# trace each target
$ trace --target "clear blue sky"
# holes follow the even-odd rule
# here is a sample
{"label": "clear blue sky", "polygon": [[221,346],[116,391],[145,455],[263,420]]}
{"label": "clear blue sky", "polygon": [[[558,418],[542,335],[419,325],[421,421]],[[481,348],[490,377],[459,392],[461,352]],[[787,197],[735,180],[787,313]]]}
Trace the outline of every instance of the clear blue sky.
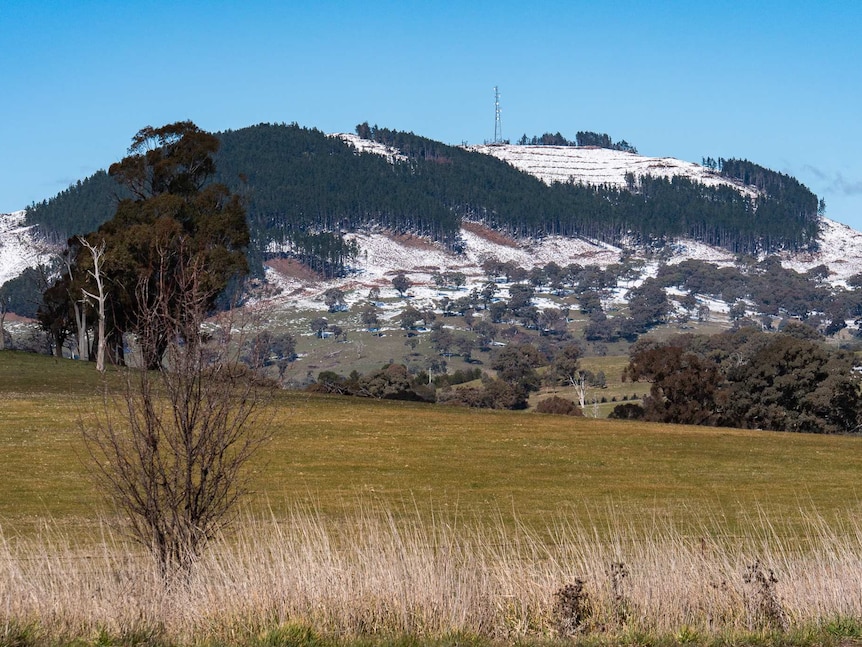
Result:
{"label": "clear blue sky", "polygon": [[494,135],[493,86],[500,86],[503,134],[509,139],[558,131],[572,139],[578,130],[600,131],[635,144],[641,153],[700,162],[703,156],[742,157],[797,177],[827,202],[827,216],[862,230],[862,90],[862,2],[585,1],[395,1],[221,2],[1,0],[0,17],[0,212],[17,211],[122,158],[133,134],[142,127],[189,119],[208,130],[236,129],[262,122],[293,122],[331,132],[352,131],[362,120],[452,143],[480,143]]}

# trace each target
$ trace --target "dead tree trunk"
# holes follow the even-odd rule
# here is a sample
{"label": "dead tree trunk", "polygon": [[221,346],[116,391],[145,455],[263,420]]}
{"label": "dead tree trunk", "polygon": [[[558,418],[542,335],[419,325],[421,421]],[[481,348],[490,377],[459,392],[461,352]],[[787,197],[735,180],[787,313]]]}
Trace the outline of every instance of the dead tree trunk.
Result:
{"label": "dead tree trunk", "polygon": [[0,298],[0,350],[6,350],[6,345],[5,320],[8,309],[8,303],[4,299]]}
{"label": "dead tree trunk", "polygon": [[[98,306],[98,323],[96,365],[97,370],[101,372],[105,370],[106,325],[105,321],[106,315],[105,311],[106,293],[101,268],[101,264],[105,251],[105,246],[104,242],[97,247],[92,245],[82,237],[79,237],[81,244],[90,251],[93,261],[94,269],[87,273],[95,280],[98,294],[94,294],[82,289],[83,294],[87,297],[95,300]],[[79,336],[79,348],[82,341]]]}

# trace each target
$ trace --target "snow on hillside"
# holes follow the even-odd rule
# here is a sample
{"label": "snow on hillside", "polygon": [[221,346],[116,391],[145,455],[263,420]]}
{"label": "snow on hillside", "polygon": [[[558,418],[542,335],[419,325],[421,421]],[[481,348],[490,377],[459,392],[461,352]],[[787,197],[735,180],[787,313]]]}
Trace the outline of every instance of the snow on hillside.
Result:
{"label": "snow on hillside", "polygon": [[[347,303],[352,304],[365,299],[371,288],[378,287],[383,296],[395,296],[390,279],[402,269],[414,284],[410,291],[417,305],[430,306],[433,300],[446,296],[456,298],[488,281],[480,265],[491,258],[504,262],[511,261],[524,268],[543,266],[552,261],[563,266],[573,263],[606,266],[619,260],[622,250],[613,246],[596,244],[582,239],[559,237],[548,237],[540,241],[509,241],[497,233],[468,222],[460,233],[465,245],[463,254],[455,254],[424,238],[413,236],[396,236],[379,232],[349,233],[346,237],[357,242],[360,252],[350,277],[321,283],[305,277],[281,273],[273,267],[267,269],[267,279],[280,288],[283,300],[299,308],[323,308],[323,292],[330,287],[339,287],[348,292]],[[462,272],[467,280],[461,292],[438,289],[432,279],[433,273]]]}
{"label": "snow on hillside", "polygon": [[[329,287],[339,287],[347,292],[347,303],[352,305],[366,299],[371,288],[378,287],[383,297],[396,296],[390,279],[402,269],[414,284],[410,291],[417,306],[429,306],[444,296],[456,298],[488,280],[480,266],[488,258],[512,262],[526,269],[554,262],[561,266],[571,264],[606,266],[619,261],[623,249],[575,238],[547,237],[539,241],[525,240],[520,241],[506,240],[498,233],[467,222],[460,232],[465,245],[464,254],[455,254],[426,239],[414,236],[395,236],[381,232],[350,233],[347,237],[356,241],[361,249],[352,274],[347,278],[323,282],[278,271],[271,267],[266,271],[269,281],[280,288],[282,296],[274,300],[297,308],[324,309],[323,294]],[[862,232],[824,218],[821,222],[821,250],[814,254],[783,255],[782,264],[803,273],[822,263],[830,267],[829,284],[844,285],[850,276],[862,272]],[[675,264],[688,259],[700,260],[722,266],[733,265],[735,256],[726,250],[690,240],[680,240],[673,244],[668,263]],[[434,272],[460,271],[466,276],[466,285],[461,292],[438,289],[431,278]],[[657,261],[648,261],[643,268],[643,276],[654,275],[658,267]],[[616,293],[615,299],[625,299],[626,289]],[[501,286],[504,296],[506,288]]]}
{"label": "snow on hillside", "polygon": [[25,210],[8,214],[0,214],[0,287],[7,281],[18,276],[26,269],[30,267],[35,267],[48,260],[48,248],[34,236],[34,229],[25,225]]}
{"label": "snow on hillside", "polygon": [[855,274],[862,273],[862,233],[846,225],[822,217],[820,224],[819,251],[812,254],[782,254],[782,265],[800,272],[804,272],[824,263],[829,268],[830,274],[827,281],[832,284],[846,285],[846,280]]}
{"label": "snow on hillside", "polygon": [[408,158],[395,149],[371,140],[361,138],[357,135],[348,133],[339,133],[330,135],[332,137],[340,138],[357,149],[357,151],[377,154],[385,157],[391,161],[398,160],[405,160]]}
{"label": "snow on hillside", "polygon": [[[619,260],[622,249],[577,238],[547,237],[541,240],[513,240],[475,223],[465,223],[461,232],[465,252],[456,256],[430,240],[415,236],[395,236],[385,232],[357,232],[346,235],[359,243],[360,252],[350,277],[334,281],[320,281],[289,263],[272,262],[266,270],[268,281],[279,293],[272,305],[324,310],[323,294],[330,286],[346,290],[349,305],[366,299],[371,288],[378,287],[383,296],[392,295],[391,279],[399,269],[405,271],[414,285],[411,291],[417,305],[431,305],[431,301],[446,296],[458,298],[457,290],[438,290],[431,277],[436,272],[455,271],[465,273],[468,290],[481,285],[486,279],[481,267],[484,260],[491,258],[529,268],[553,261],[562,267],[571,263],[606,266]],[[680,174],[706,184],[727,184],[749,195],[755,195],[755,189],[732,183],[700,165],[669,158],[652,158],[619,151],[595,148],[502,145],[498,146],[475,146],[470,149],[500,158],[548,183],[568,181],[625,186],[625,173],[660,175],[666,177]],[[850,276],[862,272],[862,233],[834,221],[821,219],[821,250],[813,254],[785,254],[782,258],[783,265],[804,272],[822,263],[831,268],[827,282],[843,285]],[[46,259],[46,251],[25,224],[22,211],[0,216],[0,284]],[[727,251],[687,239],[673,243],[669,264],[692,258],[722,265],[734,264],[734,255]],[[359,151],[382,155],[393,161],[404,158],[397,150],[348,134],[336,134]],[[658,265],[652,260],[644,266],[644,276],[654,274]]]}
{"label": "snow on hillside", "polygon": [[469,147],[469,149],[496,157],[523,171],[535,176],[548,184],[574,182],[593,186],[606,184],[622,188],[626,186],[625,174],[631,173],[636,177],[647,175],[667,178],[684,175],[694,181],[710,186],[727,185],[751,197],[758,195],[756,189],[728,179],[701,165],[668,157],[662,158],[649,157],[622,151],[592,147],[513,145],[482,145]]}
{"label": "snow on hillside", "polygon": [[[548,184],[574,182],[593,186],[610,185],[622,188],[626,187],[626,174],[631,173],[636,177],[647,175],[667,178],[682,176],[709,186],[729,186],[750,197],[755,197],[759,194],[755,188],[723,177],[717,172],[698,164],[669,157],[657,158],[627,152],[593,147],[519,145],[468,145],[466,149],[495,157],[508,163],[518,169],[535,176]],[[407,158],[394,148],[348,133],[338,133],[331,136],[340,138],[361,152],[368,152],[381,155],[391,160],[403,160]]]}

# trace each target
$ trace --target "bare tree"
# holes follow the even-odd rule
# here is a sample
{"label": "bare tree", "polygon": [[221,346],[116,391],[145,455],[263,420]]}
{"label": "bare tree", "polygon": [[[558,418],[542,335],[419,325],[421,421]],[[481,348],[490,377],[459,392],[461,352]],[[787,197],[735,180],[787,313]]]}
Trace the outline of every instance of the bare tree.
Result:
{"label": "bare tree", "polygon": [[[93,262],[93,270],[87,270],[88,275],[96,281],[97,295],[82,288],[82,292],[85,297],[95,300],[98,306],[98,321],[96,364],[97,371],[104,372],[105,368],[106,333],[106,317],[105,306],[107,297],[102,270],[102,264],[106,246],[104,240],[99,246],[94,246],[83,237],[79,237],[80,243],[90,252]],[[82,327],[79,322],[79,353],[82,346],[80,334]],[[86,319],[84,319],[83,329],[86,329]],[[80,309],[85,311],[85,306]]]}
{"label": "bare tree", "polygon": [[[225,528],[235,516],[237,503],[247,487],[245,466],[268,436],[266,420],[262,420],[271,386],[238,361],[242,344],[232,338],[231,326],[223,327],[217,343],[208,344],[201,332],[209,296],[204,288],[205,272],[201,263],[184,263],[158,284],[158,294],[148,294],[153,283],[141,280],[137,296],[143,322],[138,340],[143,358],[166,339],[170,340],[160,369],[152,371],[143,366],[126,368],[126,388],[120,398],[106,396],[103,416],[84,428],[84,436],[95,465],[95,476],[128,522],[132,537],[150,550],[165,577],[190,570],[209,540]],[[162,254],[161,267],[177,266]]]}
{"label": "bare tree", "polygon": [[68,278],[69,292],[69,301],[73,310],[76,329],[77,355],[79,360],[85,361],[89,361],[89,353],[87,317],[88,298],[84,296],[79,300],[74,297],[72,287],[75,283],[74,268],[74,262],[72,254],[67,249],[62,255],[62,261],[65,267]]}
{"label": "bare tree", "polygon": [[585,372],[578,372],[576,375],[571,377],[571,383],[575,388],[578,399],[579,406],[584,410],[586,403],[587,380]]}

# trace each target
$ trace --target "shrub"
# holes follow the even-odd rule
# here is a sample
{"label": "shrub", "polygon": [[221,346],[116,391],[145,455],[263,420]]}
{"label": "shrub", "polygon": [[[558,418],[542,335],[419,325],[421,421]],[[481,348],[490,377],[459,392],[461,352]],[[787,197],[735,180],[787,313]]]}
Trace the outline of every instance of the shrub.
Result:
{"label": "shrub", "polygon": [[632,403],[625,403],[616,406],[609,415],[608,418],[612,419],[627,420],[639,420],[644,418],[644,410],[642,406]]}
{"label": "shrub", "polygon": [[523,409],[527,407],[526,394],[524,390],[501,379],[489,379],[483,380],[483,387],[464,387],[453,389],[445,389],[438,393],[437,402],[444,404],[477,408],[506,409]]}
{"label": "shrub", "polygon": [[553,396],[538,403],[536,407],[536,412],[547,414],[569,415],[576,416],[583,416],[583,413],[578,405],[573,401],[557,396]]}
{"label": "shrub", "polygon": [[553,619],[557,634],[561,636],[573,636],[580,632],[585,631],[587,624],[590,620],[593,612],[591,601],[584,587],[584,581],[580,579],[575,579],[574,583],[566,585],[557,591],[554,596]]}

